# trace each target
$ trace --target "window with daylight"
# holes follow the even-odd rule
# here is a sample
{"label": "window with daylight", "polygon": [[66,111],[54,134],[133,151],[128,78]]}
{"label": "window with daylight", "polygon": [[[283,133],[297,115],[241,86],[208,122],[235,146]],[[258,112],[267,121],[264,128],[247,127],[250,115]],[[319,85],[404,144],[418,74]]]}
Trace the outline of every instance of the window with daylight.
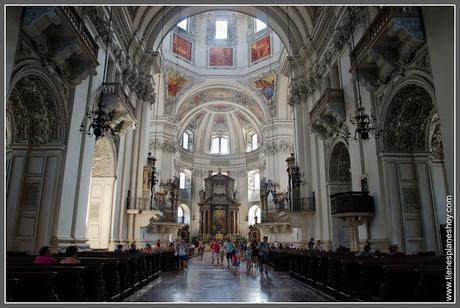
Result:
{"label": "window with daylight", "polygon": [[185,189],[186,187],[186,176],[185,172],[180,172],[179,183],[179,188],[181,189]]}
{"label": "window with daylight", "polygon": [[211,154],[228,154],[229,152],[229,150],[228,137],[224,136],[219,136],[217,137],[213,137],[211,141]]}
{"label": "window with daylight", "polygon": [[187,130],[183,133],[182,142],[182,148],[186,149],[187,150],[192,150],[193,138],[193,134],[192,132]]}
{"label": "window with daylight", "polygon": [[258,137],[257,133],[253,132],[249,132],[247,136],[247,152],[249,152],[257,149],[258,147]]}
{"label": "window with daylight", "polygon": [[216,27],[215,39],[227,39],[228,35],[227,30],[227,20],[217,20],[215,25]]}
{"label": "window with daylight", "polygon": [[267,26],[266,24],[258,19],[255,19],[255,32],[258,32],[264,30]]}
{"label": "window with daylight", "polygon": [[183,20],[177,24],[177,26],[185,31],[187,31],[188,25],[188,20],[187,18]]}

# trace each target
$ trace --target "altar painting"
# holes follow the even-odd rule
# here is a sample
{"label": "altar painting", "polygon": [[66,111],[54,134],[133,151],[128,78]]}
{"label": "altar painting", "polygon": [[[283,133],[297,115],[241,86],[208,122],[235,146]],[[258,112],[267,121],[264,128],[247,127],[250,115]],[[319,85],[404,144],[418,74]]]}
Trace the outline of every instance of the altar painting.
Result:
{"label": "altar painting", "polygon": [[264,58],[270,55],[271,50],[270,49],[270,37],[266,36],[252,43],[251,42],[250,48],[251,54],[251,62],[254,62]]}
{"label": "altar painting", "polygon": [[192,59],[192,42],[189,41],[181,37],[176,34],[173,34],[173,37],[172,52],[185,59],[189,61],[193,60]]}
{"label": "altar painting", "polygon": [[212,66],[233,66],[233,48],[210,48],[209,55],[209,65]]}
{"label": "altar painting", "polygon": [[225,233],[225,210],[221,209],[215,209],[217,210],[213,210],[213,233]]}

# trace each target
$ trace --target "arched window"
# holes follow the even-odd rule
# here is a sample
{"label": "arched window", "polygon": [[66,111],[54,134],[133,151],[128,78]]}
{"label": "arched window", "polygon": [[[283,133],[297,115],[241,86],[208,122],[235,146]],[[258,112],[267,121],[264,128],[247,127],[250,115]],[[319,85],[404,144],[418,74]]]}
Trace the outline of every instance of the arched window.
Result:
{"label": "arched window", "polygon": [[190,208],[186,205],[188,204],[182,204],[178,207],[177,214],[177,222],[183,224],[190,224]]}
{"label": "arched window", "polygon": [[252,170],[248,172],[248,201],[255,201],[259,200],[260,196],[259,197],[260,183],[260,174],[259,170]]}
{"label": "arched window", "polygon": [[180,172],[180,176],[179,187],[181,189],[185,189],[186,176],[185,172]]}
{"label": "arched window", "polygon": [[253,132],[249,132],[247,135],[247,152],[249,152],[257,149],[258,147],[258,137],[257,133]]}
{"label": "arched window", "polygon": [[249,225],[251,225],[256,224],[261,222],[261,210],[259,206],[258,205],[254,205],[249,209],[248,214],[248,221]]}
{"label": "arched window", "polygon": [[228,137],[226,136],[216,136],[211,139],[211,154],[228,154],[229,152],[229,144]]}
{"label": "arched window", "polygon": [[182,141],[181,143],[182,147],[183,148],[187,150],[192,150],[193,146],[193,134],[191,131],[187,130],[183,132]]}

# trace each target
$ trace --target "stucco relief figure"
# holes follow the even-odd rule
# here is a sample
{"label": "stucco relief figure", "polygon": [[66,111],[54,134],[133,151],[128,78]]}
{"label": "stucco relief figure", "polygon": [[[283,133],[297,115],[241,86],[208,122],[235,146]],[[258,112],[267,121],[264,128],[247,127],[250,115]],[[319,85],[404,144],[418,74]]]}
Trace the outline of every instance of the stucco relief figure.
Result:
{"label": "stucco relief figure", "polygon": [[167,192],[164,199],[164,204],[166,208],[172,208],[172,202],[170,194],[170,192]]}
{"label": "stucco relief figure", "polygon": [[270,191],[268,194],[267,198],[267,202],[268,210],[271,211],[276,209],[276,207],[273,196],[273,193]]}

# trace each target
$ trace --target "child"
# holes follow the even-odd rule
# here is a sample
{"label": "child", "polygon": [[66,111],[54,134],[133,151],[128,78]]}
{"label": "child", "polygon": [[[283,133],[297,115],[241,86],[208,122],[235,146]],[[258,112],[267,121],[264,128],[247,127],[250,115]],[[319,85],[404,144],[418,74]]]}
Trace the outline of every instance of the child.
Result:
{"label": "child", "polygon": [[232,263],[233,267],[232,271],[234,275],[237,275],[239,271],[239,256],[235,253],[233,253],[232,258]]}

